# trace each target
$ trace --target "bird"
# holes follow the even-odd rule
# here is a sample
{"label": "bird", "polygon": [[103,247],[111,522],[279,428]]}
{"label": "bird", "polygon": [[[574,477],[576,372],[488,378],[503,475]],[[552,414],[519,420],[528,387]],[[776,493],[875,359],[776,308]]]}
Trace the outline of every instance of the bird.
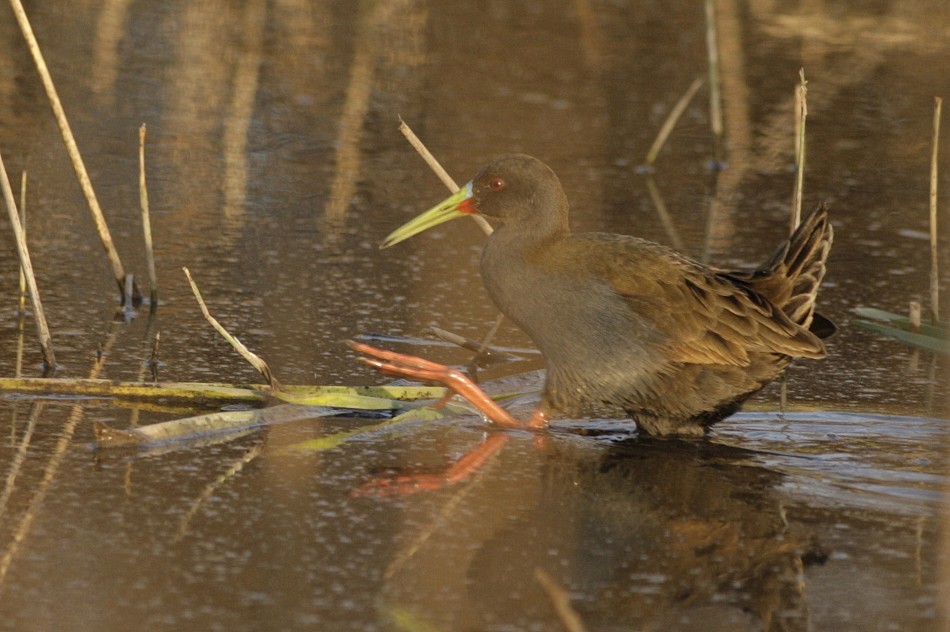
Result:
{"label": "bird", "polygon": [[527,421],[512,418],[461,371],[421,358],[351,342],[366,363],[389,375],[443,383],[473,403],[490,420],[503,428],[545,428],[550,419],[595,403],[621,407],[644,433],[656,436],[703,436],[713,424],[736,412],[748,398],[780,375],[793,358],[822,359],[828,354],[823,340],[835,332],[835,324],[815,311],[816,298],[834,236],[827,207],[820,203],[762,265],[753,270],[728,270],[702,264],[668,247],[631,235],[570,231],[568,199],[554,170],[534,157],[516,153],[495,159],[454,195],[394,231],[380,245],[385,249],[433,226],[464,215],[480,214],[497,227],[485,242],[480,259],[480,274],[488,295],[502,313],[529,336],[545,358],[546,376],[538,409]]}

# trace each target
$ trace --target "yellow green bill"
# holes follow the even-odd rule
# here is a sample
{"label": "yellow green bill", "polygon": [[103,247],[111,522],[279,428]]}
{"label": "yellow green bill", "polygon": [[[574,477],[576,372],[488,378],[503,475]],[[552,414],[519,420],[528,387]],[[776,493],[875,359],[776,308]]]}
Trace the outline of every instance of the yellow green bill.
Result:
{"label": "yellow green bill", "polygon": [[419,215],[391,233],[380,245],[380,249],[385,249],[437,225],[465,215],[476,213],[472,200],[472,185],[470,181],[456,193],[429,210]]}

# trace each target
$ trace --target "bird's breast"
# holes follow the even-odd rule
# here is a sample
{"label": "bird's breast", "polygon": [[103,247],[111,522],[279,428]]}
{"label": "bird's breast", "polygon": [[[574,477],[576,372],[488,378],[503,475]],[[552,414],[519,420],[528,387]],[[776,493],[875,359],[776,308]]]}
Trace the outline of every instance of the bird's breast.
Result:
{"label": "bird's breast", "polygon": [[628,391],[631,384],[656,370],[655,354],[650,351],[658,343],[656,329],[631,310],[625,300],[605,281],[578,268],[545,265],[544,257],[535,258],[530,251],[507,248],[488,247],[482,252],[481,273],[487,292],[498,308],[531,338],[545,357],[548,370],[547,391],[566,403],[589,400],[612,401],[618,392]]}

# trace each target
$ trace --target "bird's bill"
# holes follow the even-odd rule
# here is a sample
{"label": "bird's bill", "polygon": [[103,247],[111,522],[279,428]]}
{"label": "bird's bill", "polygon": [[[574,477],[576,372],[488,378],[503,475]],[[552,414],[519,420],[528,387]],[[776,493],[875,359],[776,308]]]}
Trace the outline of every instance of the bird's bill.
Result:
{"label": "bird's bill", "polygon": [[409,238],[430,228],[459,217],[476,213],[472,197],[472,183],[470,182],[456,193],[429,210],[419,215],[391,233],[380,245],[380,249],[385,249]]}

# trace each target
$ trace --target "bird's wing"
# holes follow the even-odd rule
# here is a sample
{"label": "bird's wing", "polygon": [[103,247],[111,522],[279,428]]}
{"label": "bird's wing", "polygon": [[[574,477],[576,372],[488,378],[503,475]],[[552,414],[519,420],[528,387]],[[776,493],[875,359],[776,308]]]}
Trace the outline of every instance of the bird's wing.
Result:
{"label": "bird's wing", "polygon": [[596,276],[607,280],[638,316],[647,321],[667,340],[667,357],[674,362],[744,366],[749,364],[749,353],[776,353],[796,357],[820,358],[825,356],[825,346],[816,336],[794,323],[780,310],[740,279],[697,263],[665,247],[632,237],[600,234],[589,234],[576,237],[597,240]]}

